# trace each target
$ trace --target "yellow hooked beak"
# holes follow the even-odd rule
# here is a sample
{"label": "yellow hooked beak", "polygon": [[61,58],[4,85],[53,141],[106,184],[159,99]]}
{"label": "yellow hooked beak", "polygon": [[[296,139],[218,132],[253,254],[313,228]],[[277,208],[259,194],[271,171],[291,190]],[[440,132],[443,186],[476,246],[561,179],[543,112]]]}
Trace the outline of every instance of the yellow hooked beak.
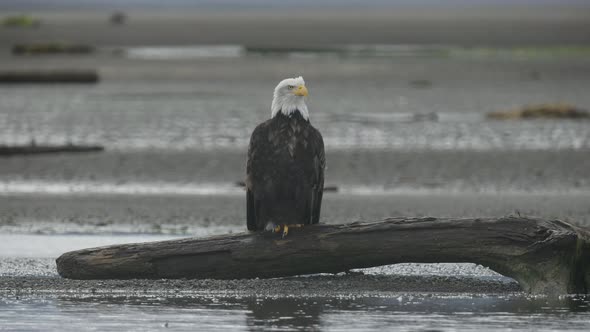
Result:
{"label": "yellow hooked beak", "polygon": [[298,85],[294,90],[293,94],[297,96],[308,96],[308,92],[307,88],[303,85]]}

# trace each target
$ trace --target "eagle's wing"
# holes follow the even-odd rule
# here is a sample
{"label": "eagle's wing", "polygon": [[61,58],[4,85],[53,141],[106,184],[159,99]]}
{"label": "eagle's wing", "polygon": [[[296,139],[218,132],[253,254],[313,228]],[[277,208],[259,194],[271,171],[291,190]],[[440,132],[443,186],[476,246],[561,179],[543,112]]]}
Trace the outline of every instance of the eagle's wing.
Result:
{"label": "eagle's wing", "polygon": [[267,128],[266,122],[257,126],[252,133],[250,140],[248,151],[248,158],[246,168],[246,173],[247,209],[247,229],[253,231],[258,230],[257,217],[257,203],[253,192],[252,191],[252,175],[254,159],[258,153],[259,155],[266,145],[266,141],[264,139]]}
{"label": "eagle's wing", "polygon": [[310,224],[317,224],[319,221],[323,194],[325,161],[325,155],[323,139],[319,131],[312,127],[313,128],[310,140],[314,157],[314,180],[312,188],[310,205],[311,209]]}

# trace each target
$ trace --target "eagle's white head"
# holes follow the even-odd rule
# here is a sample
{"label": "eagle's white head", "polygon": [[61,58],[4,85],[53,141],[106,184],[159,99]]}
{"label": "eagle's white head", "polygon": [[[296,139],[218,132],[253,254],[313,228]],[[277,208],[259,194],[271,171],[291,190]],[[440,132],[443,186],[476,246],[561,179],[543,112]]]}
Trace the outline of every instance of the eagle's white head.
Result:
{"label": "eagle's white head", "polygon": [[271,119],[280,112],[286,115],[291,115],[294,111],[298,110],[304,119],[309,120],[309,115],[307,106],[305,102],[305,97],[309,94],[303,79],[301,76],[296,78],[288,78],[281,81],[274,90],[274,95],[271,108]]}

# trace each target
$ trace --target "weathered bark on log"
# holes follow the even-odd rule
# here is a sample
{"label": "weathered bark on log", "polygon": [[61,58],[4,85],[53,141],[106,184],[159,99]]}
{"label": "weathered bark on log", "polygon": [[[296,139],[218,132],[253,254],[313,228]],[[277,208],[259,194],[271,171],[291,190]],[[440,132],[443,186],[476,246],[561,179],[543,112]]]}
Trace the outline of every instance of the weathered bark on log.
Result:
{"label": "weathered bark on log", "polygon": [[274,233],[246,233],[219,236],[202,239],[187,239],[135,244],[128,244],[80,250],[66,253],[57,259],[58,272],[62,277],[78,279],[183,278],[215,279],[266,278],[326,272],[335,273],[352,269],[399,263],[470,262],[480,264],[517,280],[525,291],[536,293],[587,293],[590,289],[590,233],[565,222],[519,217],[507,217],[499,219],[485,218],[480,219],[392,218],[377,222],[339,225],[317,225],[291,230],[285,239]]}

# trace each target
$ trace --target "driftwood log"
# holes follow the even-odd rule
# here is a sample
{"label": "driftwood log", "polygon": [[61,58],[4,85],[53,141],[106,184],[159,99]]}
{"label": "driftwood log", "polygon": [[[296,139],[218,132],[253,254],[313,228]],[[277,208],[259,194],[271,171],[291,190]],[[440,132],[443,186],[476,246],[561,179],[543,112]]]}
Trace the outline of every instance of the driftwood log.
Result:
{"label": "driftwood log", "polygon": [[291,230],[286,238],[270,233],[244,233],[199,239],[194,238],[137,244],[127,244],[80,250],[66,253],[57,259],[58,272],[62,277],[78,279],[182,278],[215,279],[266,278],[317,273],[335,273],[352,269],[399,263],[470,262],[480,264],[517,280],[526,292],[561,294],[570,293],[587,293],[590,289],[590,232],[564,222],[511,216],[498,219],[486,218],[478,219],[392,218],[377,222],[336,225],[317,225]]}
{"label": "driftwood log", "polygon": [[79,153],[102,152],[105,148],[99,145],[79,145],[68,144],[64,145],[32,145],[10,146],[0,146],[0,157],[8,157],[26,155],[48,154],[61,153]]}
{"label": "driftwood log", "polygon": [[13,46],[12,50],[12,54],[17,55],[34,55],[57,54],[89,54],[94,52],[95,48],[89,45],[81,44],[73,44],[57,42],[47,42],[43,43],[33,43],[17,44]]}
{"label": "driftwood log", "polygon": [[33,70],[0,70],[0,83],[5,84],[44,83],[97,83],[99,80],[99,73],[95,70],[71,69],[37,69]]}

